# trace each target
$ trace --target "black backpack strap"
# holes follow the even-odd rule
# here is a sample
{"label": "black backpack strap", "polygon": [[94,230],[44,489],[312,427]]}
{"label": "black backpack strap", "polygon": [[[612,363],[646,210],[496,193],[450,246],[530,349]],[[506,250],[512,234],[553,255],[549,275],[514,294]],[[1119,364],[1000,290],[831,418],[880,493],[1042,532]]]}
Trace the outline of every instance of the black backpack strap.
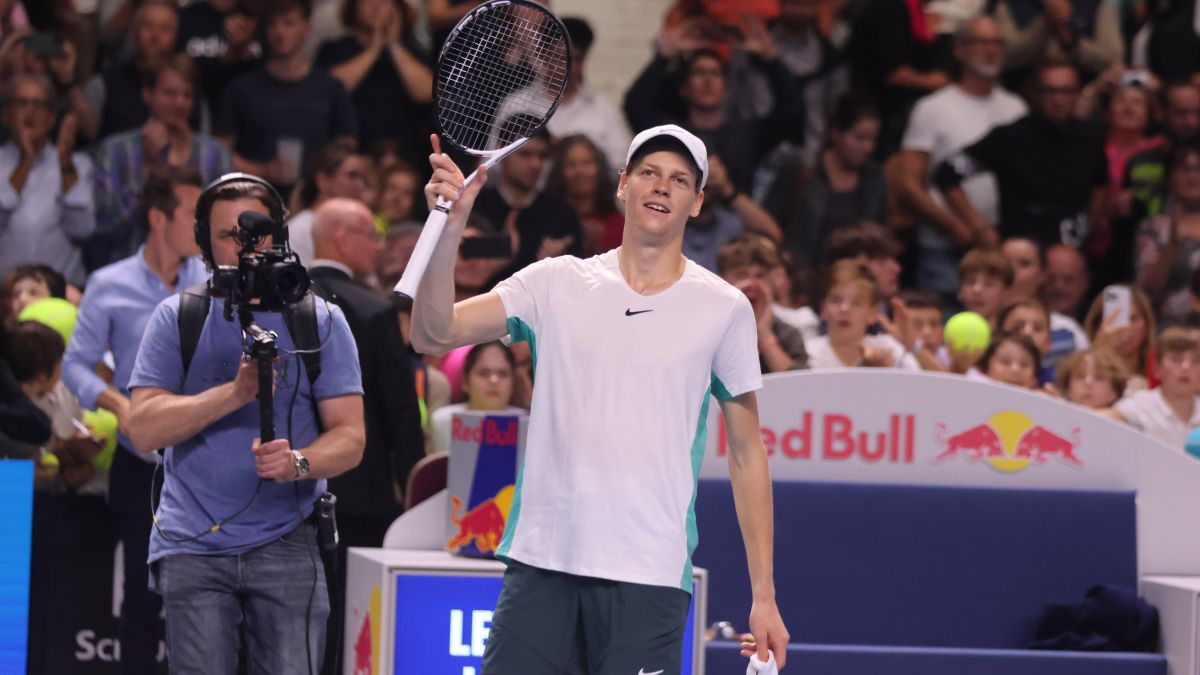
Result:
{"label": "black backpack strap", "polygon": [[304,364],[310,386],[314,384],[321,372],[320,354],[317,350],[321,347],[314,293],[308,292],[301,301],[287,307],[283,313],[286,325],[291,336],[294,348],[301,351],[300,356]]}
{"label": "black backpack strap", "polygon": [[183,375],[185,379],[196,350],[201,334],[208,315],[211,303],[211,296],[207,282],[201,282],[181,292],[178,316],[179,340],[183,369]]}

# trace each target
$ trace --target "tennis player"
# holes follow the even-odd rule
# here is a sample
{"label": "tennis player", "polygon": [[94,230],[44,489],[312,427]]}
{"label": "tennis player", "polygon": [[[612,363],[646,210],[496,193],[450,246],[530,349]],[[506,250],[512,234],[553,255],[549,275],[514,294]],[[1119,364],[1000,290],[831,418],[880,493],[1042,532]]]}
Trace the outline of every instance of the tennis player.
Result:
{"label": "tennis player", "polygon": [[692,580],[691,556],[697,542],[694,506],[710,396],[716,396],[727,421],[731,478],[754,595],[748,623],[755,643],[743,643],[743,654],[767,659],[768,649],[782,666],[789,637],[776,604],[772,565],[773,514],[767,455],[761,442],[755,390],[761,387],[755,316],[744,294],[682,255],[681,246],[686,221],[700,212],[707,175],[707,151],[702,141],[678,126],[666,125],[643,131],[632,141],[617,192],[627,216],[620,248],[584,261],[571,256],[544,259],[518,272],[488,293],[454,304],[453,270],[458,245],[475,198],[487,178],[483,173],[464,190],[464,177],[433,136],[432,176],[424,191],[431,205],[438,196],[456,200],[414,302],[411,333],[414,347],[427,354],[508,336],[531,344],[536,380],[524,459],[498,557],[508,563],[483,662],[484,675],[588,674],[593,675],[679,674]]}

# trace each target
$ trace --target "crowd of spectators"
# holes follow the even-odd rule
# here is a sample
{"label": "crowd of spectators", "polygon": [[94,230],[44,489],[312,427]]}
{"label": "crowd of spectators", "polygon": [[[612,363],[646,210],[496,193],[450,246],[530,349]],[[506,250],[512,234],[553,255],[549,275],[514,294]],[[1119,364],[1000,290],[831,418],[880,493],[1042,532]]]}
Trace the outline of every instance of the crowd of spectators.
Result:
{"label": "crowd of spectators", "polygon": [[[632,131],[668,121],[682,124],[706,140],[710,170],[704,206],[685,231],[684,254],[743,289],[756,309],[763,371],[869,366],[948,371],[1030,387],[1105,410],[1147,389],[1186,427],[1200,414],[1192,398],[1167,395],[1159,330],[1200,327],[1200,68],[1195,3],[1185,2],[790,0],[754,3],[679,0],[666,16],[649,61],[617,102],[586,82],[586,65],[599,36],[584,18],[565,17],[575,54],[569,89],[548,128],[507,159],[480,198],[456,276],[460,300],[485,291],[513,272],[545,256],[598,254],[620,245],[624,217],[614,189]],[[437,44],[473,2],[386,0],[120,0],[0,2],[0,80],[4,145],[0,146],[0,273],[5,279],[6,354],[39,332],[22,327],[20,310],[40,295],[89,302],[90,274],[129,256],[144,255],[148,227],[137,197],[147,175],[164,167],[191,167],[204,184],[233,169],[262,175],[287,196],[291,246],[307,265],[315,260],[313,224],[322,205],[338,199],[360,202],[373,214],[371,261],[352,276],[381,293],[400,276],[427,208],[421,195]],[[451,400],[477,400],[468,396],[463,353],[440,361],[411,356],[426,418]],[[957,353],[941,340],[945,318],[967,309],[987,319],[996,337],[987,349]],[[19,389],[49,412],[46,392],[95,403],[96,392],[32,384],[22,363]],[[1105,314],[1102,290],[1121,286],[1132,307],[1127,324]],[[529,386],[517,381],[504,405],[528,400]],[[495,360],[489,349],[469,362]]]}
{"label": "crowd of spectators", "polygon": [[[632,132],[667,121],[681,124],[706,141],[710,171],[703,207],[684,232],[683,253],[744,291],[756,312],[763,372],[859,366],[944,371],[1041,391],[1128,422],[1178,448],[1200,419],[1200,71],[1200,3],[1192,1],[974,0],[678,0],[665,18],[649,60],[618,102],[588,83],[584,69],[595,44],[607,39],[582,18],[565,17],[575,50],[570,86],[549,126],[503,162],[479,198],[455,274],[459,300],[475,295],[537,259],[560,255],[592,256],[620,245],[624,219],[614,190]],[[113,306],[113,265],[140,256],[153,293],[176,291],[196,273],[193,247],[170,199],[145,202],[146,176],[187,167],[191,191],[234,169],[264,176],[288,199],[290,243],[305,264],[328,265],[331,231],[346,232],[339,271],[383,298],[406,264],[427,211],[424,196],[436,48],[450,26],[479,0],[0,0],[0,249],[3,417],[0,456],[58,456],[39,465],[40,488],[104,491],[103,432],[82,423],[86,406],[111,411],[125,433],[120,397],[101,395],[107,386],[126,396],[117,344],[86,325],[87,373],[60,378],[74,323],[71,305]],[[429,449],[445,450],[447,411],[527,406],[533,381],[528,354],[496,343],[429,360],[409,353]],[[955,350],[942,339],[944,320],[960,311],[976,312],[991,325],[993,338],[985,349]],[[358,203],[371,226],[319,229],[322,210],[349,214]],[[1105,291],[1128,302],[1128,318],[1112,313]]]}

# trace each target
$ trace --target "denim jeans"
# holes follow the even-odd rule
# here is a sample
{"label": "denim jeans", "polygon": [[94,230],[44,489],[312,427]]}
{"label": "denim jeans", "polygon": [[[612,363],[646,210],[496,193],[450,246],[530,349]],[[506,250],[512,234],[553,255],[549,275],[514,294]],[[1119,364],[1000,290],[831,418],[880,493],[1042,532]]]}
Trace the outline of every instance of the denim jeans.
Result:
{"label": "denim jeans", "polygon": [[[240,555],[221,556],[171,555],[156,562],[153,582],[163,598],[166,616],[166,639],[171,670],[174,675],[211,674],[235,674],[239,650],[239,626],[244,624],[249,675],[306,675],[319,672],[325,641],[325,625],[330,610],[324,572],[316,542],[316,526],[303,525],[276,541]],[[317,584],[313,593],[313,566],[315,561]],[[312,592],[311,612],[308,604]]]}

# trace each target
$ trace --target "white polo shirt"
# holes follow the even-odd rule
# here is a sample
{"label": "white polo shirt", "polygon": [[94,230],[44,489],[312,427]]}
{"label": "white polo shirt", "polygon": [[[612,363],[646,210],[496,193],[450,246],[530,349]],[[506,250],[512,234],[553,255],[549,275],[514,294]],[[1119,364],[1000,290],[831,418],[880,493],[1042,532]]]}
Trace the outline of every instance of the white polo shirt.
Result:
{"label": "white polo shirt", "polygon": [[691,592],[691,555],[697,542],[694,505],[699,470],[705,447],[706,419],[711,395],[724,400],[762,387],[752,306],[741,292],[688,259],[682,277],[666,290],[646,297],[635,292],[624,282],[615,250],[586,260],[567,256],[543,260],[524,269],[495,287],[505,307],[511,338],[530,342],[536,376],[525,453],[505,534],[496,555],[544,569],[620,581],[680,588]]}
{"label": "white polo shirt", "polygon": [[1149,436],[1179,451],[1184,451],[1187,437],[1190,431],[1200,426],[1200,397],[1195,398],[1191,420],[1183,420],[1178,417],[1162,395],[1161,387],[1128,394],[1113,406],[1130,424]]}

